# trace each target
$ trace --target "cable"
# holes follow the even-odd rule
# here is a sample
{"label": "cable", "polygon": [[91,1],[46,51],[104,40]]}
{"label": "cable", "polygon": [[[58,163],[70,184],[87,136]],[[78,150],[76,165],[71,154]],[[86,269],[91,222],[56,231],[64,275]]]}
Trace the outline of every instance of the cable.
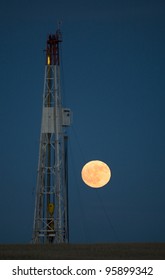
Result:
{"label": "cable", "polygon": [[[86,219],[85,214],[85,213],[81,197],[80,192],[79,186],[78,188],[75,188],[78,196],[78,200],[80,209],[80,213],[82,213],[81,216],[82,218],[80,218],[81,223],[82,227],[83,234],[85,238],[86,242],[89,242],[89,237],[88,239],[89,233],[87,236],[87,231],[86,232],[85,228],[87,229],[87,227],[85,227],[85,225],[84,220],[87,220]],[[72,178],[74,178],[75,182],[73,185],[76,186],[78,186],[78,182],[77,177],[75,174],[77,173],[73,171],[76,170],[75,166],[75,162],[73,156],[72,149],[69,141],[70,156],[71,155],[70,157],[72,165],[73,168],[70,169],[74,172],[72,172]],[[84,219],[83,218],[85,218],[85,219]]]}
{"label": "cable", "polygon": [[80,153],[80,155],[83,160],[83,162],[87,162],[85,155],[79,141],[77,133],[75,129],[74,130],[74,126],[72,126],[72,128],[73,134],[77,143]]}
{"label": "cable", "polygon": [[112,223],[110,216],[108,215],[104,204],[101,197],[98,189],[96,189],[96,191],[97,197],[100,203],[102,208],[100,208],[104,210],[103,211],[108,223],[109,223],[110,227],[111,228],[113,232],[117,242],[120,242],[120,239],[118,234],[113,224]]}
{"label": "cable", "polygon": [[[97,199],[100,205],[103,212],[104,216],[106,219],[109,225],[109,226],[112,230],[114,236],[117,242],[120,242],[120,239],[116,229],[112,222],[111,218],[105,207],[105,206],[100,195],[100,191],[97,189],[96,188],[96,193]],[[73,125],[72,129],[73,133],[73,137],[74,136],[76,140],[76,145],[77,143],[80,153],[80,155],[84,162],[86,162],[85,158],[86,158],[83,151],[82,147],[79,141],[77,133]],[[81,200],[80,196],[80,192],[79,195],[79,199]],[[82,200],[81,203],[81,207],[83,208],[82,204]]]}

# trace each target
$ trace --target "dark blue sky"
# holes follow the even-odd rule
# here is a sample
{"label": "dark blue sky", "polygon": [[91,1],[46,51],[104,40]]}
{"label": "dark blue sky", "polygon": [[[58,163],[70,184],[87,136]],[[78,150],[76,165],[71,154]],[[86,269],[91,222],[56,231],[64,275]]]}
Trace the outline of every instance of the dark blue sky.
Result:
{"label": "dark blue sky", "polygon": [[[0,32],[1,36],[0,51],[0,119],[1,123],[0,158],[0,243],[30,243],[32,233],[35,192],[38,158],[44,77],[45,49],[48,34],[56,31],[57,21],[62,20],[61,30],[63,34],[62,53],[62,83],[64,106],[73,109],[73,124],[69,131],[69,198],[70,242],[165,242],[165,77],[165,2],[160,0],[155,1],[139,0],[105,0],[99,1],[95,0],[73,1],[62,0],[32,1],[10,0],[1,3],[0,12]],[[95,159],[99,159],[106,162],[112,170],[112,177],[110,182],[106,187],[97,190],[89,188],[82,182],[80,177],[81,169],[86,162]]]}

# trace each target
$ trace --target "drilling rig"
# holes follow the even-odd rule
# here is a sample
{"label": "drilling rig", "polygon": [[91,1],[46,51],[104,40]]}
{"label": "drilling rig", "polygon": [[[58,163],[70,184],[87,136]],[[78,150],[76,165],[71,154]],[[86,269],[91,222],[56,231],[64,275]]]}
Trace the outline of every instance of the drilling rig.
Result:
{"label": "drilling rig", "polygon": [[48,36],[46,48],[45,76],[44,77],[43,103],[40,139],[39,155],[37,177],[36,195],[34,216],[33,235],[33,243],[45,244],[46,243],[69,243],[68,204],[68,171],[67,158],[68,160],[67,145],[68,139],[67,132],[67,128],[71,123],[71,111],[67,108],[63,108],[62,103],[62,98],[60,82],[60,45],[62,41],[62,35],[60,29],[57,29],[56,33]]}

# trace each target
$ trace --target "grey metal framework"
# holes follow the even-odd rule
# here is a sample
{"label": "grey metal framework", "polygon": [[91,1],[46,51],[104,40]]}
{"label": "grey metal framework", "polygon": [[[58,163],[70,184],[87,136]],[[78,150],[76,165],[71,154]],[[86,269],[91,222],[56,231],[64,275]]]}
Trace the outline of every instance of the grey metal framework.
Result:
{"label": "grey metal framework", "polygon": [[60,30],[58,29],[54,35],[49,35],[47,42],[45,72],[43,98],[43,102],[42,119],[40,139],[39,157],[38,166],[36,196],[35,207],[33,233],[33,243],[65,243],[69,242],[68,213],[68,187],[67,164],[67,140],[66,127],[70,126],[71,116],[70,109],[64,108],[62,106],[60,83],[60,60],[59,45],[62,41]]}

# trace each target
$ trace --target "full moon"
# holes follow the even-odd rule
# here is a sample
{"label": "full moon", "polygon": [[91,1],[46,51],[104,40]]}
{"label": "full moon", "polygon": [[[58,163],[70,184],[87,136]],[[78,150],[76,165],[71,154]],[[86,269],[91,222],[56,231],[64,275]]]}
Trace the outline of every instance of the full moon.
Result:
{"label": "full moon", "polygon": [[111,177],[111,171],[107,164],[104,163],[104,162],[97,160],[93,160],[84,165],[81,172],[82,179],[86,185],[87,185],[94,188],[99,188],[105,186],[109,181]]}

